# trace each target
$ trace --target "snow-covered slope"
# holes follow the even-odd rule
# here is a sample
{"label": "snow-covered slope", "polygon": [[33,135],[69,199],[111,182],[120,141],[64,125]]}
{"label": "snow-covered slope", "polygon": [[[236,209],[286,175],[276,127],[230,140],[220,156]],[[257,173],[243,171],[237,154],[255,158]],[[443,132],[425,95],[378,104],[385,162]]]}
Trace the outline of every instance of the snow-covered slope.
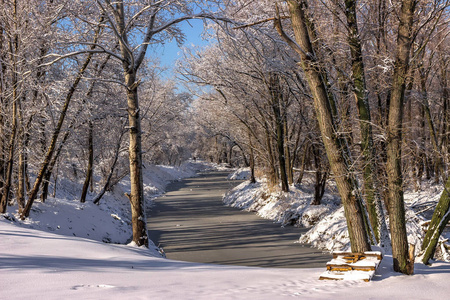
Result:
{"label": "snow-covered slope", "polygon": [[[23,221],[18,218],[16,206],[8,207],[8,213],[3,215],[17,225],[56,233],[61,235],[81,237],[103,242],[125,244],[130,240],[132,235],[130,205],[123,193],[129,193],[129,177],[125,177],[122,181],[115,186],[112,192],[107,192],[101,200],[99,205],[94,205],[90,199],[95,197],[95,193],[89,194],[85,203],[80,203],[79,196],[81,185],[61,178],[55,197],[49,197],[45,203],[38,201],[34,203],[29,218]],[[185,178],[195,176],[197,172],[218,167],[199,161],[189,161],[178,167],[149,165],[144,168],[144,188],[147,205],[151,205],[152,199],[163,192],[168,183]]]}

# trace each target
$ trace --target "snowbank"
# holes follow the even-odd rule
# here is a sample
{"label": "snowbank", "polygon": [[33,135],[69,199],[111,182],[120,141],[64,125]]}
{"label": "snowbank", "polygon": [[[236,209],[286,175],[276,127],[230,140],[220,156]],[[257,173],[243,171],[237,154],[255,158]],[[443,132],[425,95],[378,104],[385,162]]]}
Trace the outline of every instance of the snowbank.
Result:
{"label": "snowbank", "polygon": [[239,168],[229,175],[228,178],[230,180],[245,180],[250,179],[250,168]]}
{"label": "snowbank", "polygon": [[[283,226],[288,225],[310,227],[312,228],[298,239],[300,243],[310,244],[320,249],[330,251],[349,251],[350,245],[346,220],[336,191],[327,190],[322,201],[321,205],[310,205],[314,193],[310,190],[291,186],[288,194],[280,192],[278,188],[269,188],[264,179],[263,180],[253,184],[248,181],[242,183],[226,194],[223,200],[226,205],[250,211],[254,211],[262,217],[274,220]],[[421,191],[415,192],[409,190],[405,191],[405,197],[408,243],[416,245],[416,255],[419,255],[424,235],[424,229],[422,225],[426,219],[430,219],[433,210],[442,192],[442,188],[428,184],[424,184],[425,188]],[[447,256],[437,248],[437,257],[442,259]],[[450,238],[450,232],[446,231],[442,240]]]}
{"label": "snowbank", "polygon": [[265,180],[252,184],[248,180],[242,183],[230,191],[224,196],[223,200],[226,205],[250,211],[255,211],[260,216],[267,219],[271,219],[283,225],[295,225],[307,227],[311,226],[317,222],[324,216],[329,214],[338,208],[338,198],[328,193],[324,195],[321,205],[311,205],[313,198],[312,193],[293,186],[290,187],[290,192],[286,194],[280,191],[276,188],[269,188]]}

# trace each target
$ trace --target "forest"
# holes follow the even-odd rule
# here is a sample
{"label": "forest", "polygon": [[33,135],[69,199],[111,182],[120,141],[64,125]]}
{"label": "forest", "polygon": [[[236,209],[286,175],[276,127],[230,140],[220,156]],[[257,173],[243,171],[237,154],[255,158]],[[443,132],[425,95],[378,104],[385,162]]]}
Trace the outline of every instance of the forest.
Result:
{"label": "forest", "polygon": [[[450,0],[325,0],[251,1],[95,0],[0,0],[0,213],[6,213],[14,204],[21,219],[27,219],[35,201],[45,202],[62,178],[83,182],[80,200],[96,202],[126,176],[130,177],[130,193],[126,195],[131,204],[133,240],[137,245],[148,245],[142,170],[148,164],[178,165],[189,158],[202,159],[235,167],[250,167],[250,182],[265,176],[271,186],[287,193],[292,185],[301,185],[308,173],[314,177],[314,205],[319,205],[329,182],[334,182],[345,210],[352,252],[363,253],[376,244],[392,249],[395,270],[405,274],[413,274],[414,257],[407,241],[404,196],[405,189],[420,190],[427,181],[443,188],[439,203],[429,210],[433,214],[421,248],[425,265],[433,257],[440,236],[450,219],[449,167],[450,153],[450,99],[449,95],[450,57]],[[181,45],[188,42],[180,25],[194,19],[204,20],[204,38],[211,42],[206,48],[185,47],[173,78],[162,76],[163,69],[152,49],[172,40]],[[86,198],[89,191],[97,195],[92,199]]]}

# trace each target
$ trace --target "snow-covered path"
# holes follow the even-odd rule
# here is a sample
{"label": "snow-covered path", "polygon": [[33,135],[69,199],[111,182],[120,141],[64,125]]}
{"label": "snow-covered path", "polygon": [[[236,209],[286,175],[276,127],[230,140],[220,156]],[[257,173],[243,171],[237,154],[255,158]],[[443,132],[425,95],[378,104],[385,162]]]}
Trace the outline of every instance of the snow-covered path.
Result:
{"label": "snow-covered path", "polygon": [[148,224],[150,237],[156,245],[160,244],[164,249],[168,258],[184,261],[233,265],[268,267],[288,267],[292,268],[321,267],[332,257],[328,254],[324,254],[319,250],[296,243],[300,235],[305,229],[290,227],[283,228],[269,220],[263,219],[252,213],[241,211],[235,208],[225,207],[222,202],[222,195],[236,183],[227,181],[228,172],[209,172],[197,177],[173,183],[168,188],[169,192],[155,200],[156,205],[150,210]]}

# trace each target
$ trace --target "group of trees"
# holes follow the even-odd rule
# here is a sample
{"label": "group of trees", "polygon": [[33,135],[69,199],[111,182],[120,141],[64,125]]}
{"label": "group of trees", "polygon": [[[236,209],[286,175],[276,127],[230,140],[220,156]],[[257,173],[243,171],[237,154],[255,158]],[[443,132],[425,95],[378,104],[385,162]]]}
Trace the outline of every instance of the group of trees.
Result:
{"label": "group of trees", "polygon": [[[412,274],[414,258],[409,254],[403,196],[403,189],[409,185],[419,189],[421,180],[433,178],[442,184],[448,179],[449,145],[448,73],[449,61],[449,1],[351,1],[329,0],[315,1],[293,0],[274,3],[267,1],[236,1],[227,5],[224,12],[238,24],[214,25],[211,30],[218,42],[205,50],[187,54],[186,61],[181,64],[181,73],[189,82],[212,87],[199,94],[197,121],[216,147],[205,148],[204,155],[232,162],[234,152],[254,171],[255,165],[264,170],[272,184],[280,184],[283,191],[288,191],[289,184],[302,181],[304,170],[310,168],[316,173],[315,203],[319,203],[327,177],[331,174],[337,185],[345,211],[353,253],[370,250],[370,245],[377,242],[386,247],[392,246],[395,271]],[[448,220],[448,193],[443,193],[442,207],[429,231],[438,236]],[[386,226],[383,205],[388,209],[391,242]],[[433,249],[426,237],[423,250]]]}
{"label": "group of trees", "polygon": [[8,203],[17,202],[21,218],[27,218],[35,200],[40,194],[41,202],[46,200],[50,182],[60,173],[77,180],[84,174],[81,202],[85,201],[89,187],[93,188],[93,170],[102,176],[101,181],[96,183],[98,195],[93,199],[97,204],[104,192],[126,175],[130,174],[131,192],[127,195],[131,203],[133,234],[133,241],[138,245],[148,245],[143,192],[142,174],[143,154],[149,161],[176,162],[187,154],[169,143],[180,138],[182,120],[187,118],[185,112],[190,100],[189,95],[179,93],[173,81],[161,79],[158,59],[147,54],[148,48],[173,38],[182,43],[183,34],[177,26],[182,21],[194,18],[210,17],[207,1],[113,1],[1,0],[0,25],[0,212],[6,212]]}
{"label": "group of trees", "polygon": [[[391,245],[382,206],[387,206],[395,270],[408,274],[412,272],[406,235],[403,190],[408,183],[418,189],[425,178],[442,183],[447,179],[450,154],[450,116],[448,86],[449,50],[449,0],[374,0],[204,1],[142,0],[134,1],[0,0],[0,122],[0,212],[5,212],[9,203],[16,201],[22,218],[28,217],[34,201],[38,196],[45,202],[50,183],[60,172],[84,182],[80,201],[85,201],[89,187],[97,193],[94,202],[98,203],[105,191],[126,175],[130,174],[133,241],[138,245],[147,245],[142,175],[143,161],[174,164],[192,155],[218,162],[250,166],[253,182],[256,170],[265,174],[271,183],[288,193],[290,184],[302,182],[304,172],[308,170],[315,173],[314,205],[320,203],[327,179],[331,177],[336,181],[345,210],[353,252],[369,251],[371,244]],[[193,89],[192,94],[178,93],[175,81],[160,79],[157,58],[151,58],[148,49],[171,38],[183,43],[183,34],[177,25],[194,17],[210,21],[207,33],[215,42],[200,51],[187,51],[178,71]],[[423,247],[432,256],[434,242],[448,220],[449,194],[444,192]],[[94,173],[103,177],[94,183]]]}

